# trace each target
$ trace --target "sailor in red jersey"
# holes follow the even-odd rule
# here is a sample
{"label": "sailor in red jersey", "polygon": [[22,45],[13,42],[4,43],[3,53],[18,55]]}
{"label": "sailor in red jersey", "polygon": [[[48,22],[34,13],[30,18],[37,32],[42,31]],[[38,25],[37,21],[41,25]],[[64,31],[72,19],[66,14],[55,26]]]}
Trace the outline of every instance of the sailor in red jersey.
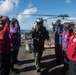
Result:
{"label": "sailor in red jersey", "polygon": [[10,56],[11,52],[10,45],[9,32],[9,22],[10,24],[9,18],[5,16],[1,16],[0,19],[0,75],[9,75],[10,67]]}
{"label": "sailor in red jersey", "polygon": [[74,28],[74,34],[69,38],[69,42],[68,46],[67,51],[66,53],[69,60],[69,69],[70,75],[76,75],[76,25],[75,23],[73,30]]}

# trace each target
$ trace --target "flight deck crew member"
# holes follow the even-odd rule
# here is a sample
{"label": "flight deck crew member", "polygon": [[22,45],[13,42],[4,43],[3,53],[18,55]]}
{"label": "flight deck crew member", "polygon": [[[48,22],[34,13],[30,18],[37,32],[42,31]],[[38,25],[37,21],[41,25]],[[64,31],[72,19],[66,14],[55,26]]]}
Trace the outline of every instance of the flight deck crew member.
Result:
{"label": "flight deck crew member", "polygon": [[73,28],[74,32],[74,34],[69,38],[69,42],[66,54],[69,60],[69,71],[70,75],[76,75],[76,23]]}
{"label": "flight deck crew member", "polygon": [[[36,22],[35,22],[32,32],[33,44],[34,50],[35,62],[36,66],[35,64],[37,72],[38,72],[42,71],[40,69],[41,67],[40,66],[41,62],[40,64],[42,54],[44,49],[44,43],[45,39],[49,40],[49,33],[43,25],[43,19],[41,18],[37,18]],[[50,42],[49,43],[50,45]]]}
{"label": "flight deck crew member", "polygon": [[1,16],[0,19],[0,75],[9,75],[10,69],[10,59],[11,51],[10,44],[9,31],[9,25],[10,21],[8,17],[4,16]]}
{"label": "flight deck crew member", "polygon": [[20,29],[17,19],[13,18],[11,21],[10,26],[10,32],[9,37],[10,35],[10,39],[11,43],[10,41],[11,45],[11,63],[10,68],[11,66],[11,71],[16,72],[14,71],[18,71],[18,69],[14,68],[14,64],[17,63],[18,63],[17,55],[18,55],[19,48],[20,44],[20,41],[19,36],[20,38],[19,33],[19,29]]}
{"label": "flight deck crew member", "polygon": [[61,64],[63,61],[62,48],[62,36],[60,34],[61,32],[60,27],[58,23],[55,24],[55,29],[54,27],[53,32],[55,36],[55,50],[56,60],[56,64]]}

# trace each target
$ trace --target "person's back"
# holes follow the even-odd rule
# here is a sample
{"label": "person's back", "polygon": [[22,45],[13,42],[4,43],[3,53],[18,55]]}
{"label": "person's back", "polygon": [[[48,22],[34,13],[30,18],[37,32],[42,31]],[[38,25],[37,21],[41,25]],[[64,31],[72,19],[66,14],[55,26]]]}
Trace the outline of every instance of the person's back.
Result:
{"label": "person's back", "polygon": [[59,35],[60,29],[61,28],[57,26],[59,25],[55,25],[55,30],[54,28],[53,32],[55,36],[55,44],[60,44],[61,42],[60,43],[61,40]]}
{"label": "person's back", "polygon": [[62,71],[64,75],[70,73],[68,71],[69,65],[68,64],[69,62],[67,57],[66,56],[67,47],[69,42],[69,39],[70,35],[69,37],[70,34],[68,30],[68,27],[66,26],[63,27],[63,31],[60,35],[62,36],[62,49],[63,61],[63,67]]}
{"label": "person's back", "polygon": [[68,42],[69,44],[69,39],[70,35],[69,37],[70,34],[67,27],[65,27],[63,32],[62,33],[62,50],[66,51],[67,50]]}
{"label": "person's back", "polygon": [[10,24],[10,34],[9,34],[11,42],[12,43],[16,45],[19,43],[19,38],[18,40],[19,34],[18,30],[19,32],[19,24],[18,24],[16,19],[12,19],[11,23]]}
{"label": "person's back", "polygon": [[76,75],[76,23],[73,28],[73,30],[74,34],[69,38],[69,42],[66,54],[68,59],[69,59],[69,69],[70,75]]}
{"label": "person's back", "polygon": [[58,64],[62,64],[63,59],[62,50],[62,36],[60,34],[61,32],[60,27],[58,23],[57,24],[56,22],[55,27],[53,31],[55,38],[54,37],[55,43],[55,48],[56,60],[57,65]]}
{"label": "person's back", "polygon": [[[10,53],[9,25],[4,23],[3,21],[2,24],[0,25],[0,53],[4,54],[4,53]],[[0,20],[1,22],[2,20]],[[5,24],[3,25],[3,24]],[[1,25],[2,25],[2,26]]]}
{"label": "person's back", "polygon": [[74,34],[70,37],[68,46],[67,51],[67,57],[71,60],[76,62],[76,33]]}
{"label": "person's back", "polygon": [[12,19],[10,26],[10,33],[18,33],[19,27],[18,23],[16,23],[18,22],[14,20],[14,22]]}
{"label": "person's back", "polygon": [[9,75],[10,69],[10,58],[11,52],[10,45],[9,32],[9,24],[10,22],[8,17],[4,16],[3,15],[0,19],[0,75]]}
{"label": "person's back", "polygon": [[18,53],[20,44],[20,37],[19,33],[20,35],[19,31],[20,29],[19,24],[17,20],[18,19],[13,18],[11,21],[10,28],[10,35],[9,33],[11,44],[11,52],[12,50],[11,55],[11,66],[10,64],[11,68],[11,71],[15,71],[14,72],[19,70],[14,68],[14,64],[19,62],[17,58]]}

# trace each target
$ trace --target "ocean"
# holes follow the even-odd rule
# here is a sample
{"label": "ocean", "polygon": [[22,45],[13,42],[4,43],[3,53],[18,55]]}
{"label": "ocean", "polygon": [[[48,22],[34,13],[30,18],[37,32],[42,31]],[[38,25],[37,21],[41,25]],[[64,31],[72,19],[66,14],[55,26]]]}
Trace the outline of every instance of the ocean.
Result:
{"label": "ocean", "polygon": [[30,33],[32,31],[30,30],[21,30],[21,34]]}

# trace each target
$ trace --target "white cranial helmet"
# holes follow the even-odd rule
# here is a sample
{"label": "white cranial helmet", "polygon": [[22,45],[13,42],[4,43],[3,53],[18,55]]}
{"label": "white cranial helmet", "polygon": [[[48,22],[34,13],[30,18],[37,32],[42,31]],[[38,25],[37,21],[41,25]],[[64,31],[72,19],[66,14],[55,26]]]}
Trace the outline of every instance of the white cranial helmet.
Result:
{"label": "white cranial helmet", "polygon": [[37,17],[36,22],[42,22],[43,24],[43,19],[42,18],[38,18]]}

